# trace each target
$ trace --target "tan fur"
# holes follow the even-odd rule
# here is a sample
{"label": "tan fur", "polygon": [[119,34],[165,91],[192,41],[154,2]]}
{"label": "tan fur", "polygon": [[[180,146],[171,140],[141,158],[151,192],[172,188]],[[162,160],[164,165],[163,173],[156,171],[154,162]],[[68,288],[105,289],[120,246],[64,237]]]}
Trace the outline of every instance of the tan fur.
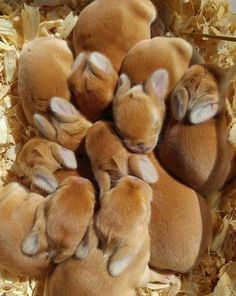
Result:
{"label": "tan fur", "polygon": [[94,121],[99,120],[103,112],[110,106],[116,86],[118,78],[118,74],[108,59],[104,56],[96,52],[91,53],[93,54],[85,53],[81,53],[76,59],[73,66],[71,74],[68,81],[71,89],[75,96],[75,99],[80,110],[89,120]]}
{"label": "tan fur", "polygon": [[132,46],[141,40],[150,38],[150,24],[155,18],[156,13],[153,4],[148,0],[139,1],[135,0],[96,0],[86,7],[80,14],[76,25],[73,32],[73,44],[75,53],[77,57],[74,64],[72,74],[69,80],[70,85],[80,110],[90,120],[95,121],[101,118],[101,114],[111,103],[116,86],[119,70],[122,62],[125,55]]}
{"label": "tan fur", "polygon": [[[113,189],[103,198],[101,208],[96,217],[95,228],[104,250],[93,248],[86,258],[82,260],[76,260],[70,259],[57,266],[53,273],[49,274],[45,287],[44,296],[69,296],[74,295],[89,296],[93,295],[106,296],[135,296],[135,289],[147,284],[149,280],[150,274],[148,266],[148,262],[150,253],[149,248],[149,242],[148,225],[150,217],[150,200],[152,195],[150,187],[142,181],[134,177],[126,176],[119,183],[116,188]],[[113,276],[109,273],[111,272],[109,265],[115,260],[120,260],[122,256],[129,257],[129,255],[134,256],[126,267],[119,275]]]}
{"label": "tan fur", "polygon": [[38,187],[48,192],[53,192],[57,188],[58,184],[56,179],[53,174],[58,170],[62,168],[66,168],[75,169],[77,168],[76,158],[74,153],[70,150],[64,148],[58,144],[41,138],[32,138],[23,146],[17,156],[16,161],[24,174],[32,181],[31,185]]}
{"label": "tan fur", "polygon": [[42,113],[46,112],[49,104],[49,100],[54,96],[60,96],[67,100],[70,100],[70,93],[67,81],[70,74],[73,61],[73,56],[68,46],[66,41],[51,37],[40,37],[24,45],[19,60],[18,87],[22,105],[25,115],[30,125],[34,126],[33,115],[36,113]]}
{"label": "tan fur", "polygon": [[72,104],[63,99],[59,97],[53,97],[50,101],[49,107],[51,112],[49,117],[49,115],[34,114],[34,123],[39,132],[46,138],[50,140],[58,143],[71,150],[76,151],[80,153],[83,151],[83,142],[85,134],[92,124],[92,123],[85,118]]}
{"label": "tan fur", "polygon": [[[193,54],[193,49],[191,45],[185,40],[180,38],[156,37],[156,38],[141,41],[134,46],[128,53],[125,58],[120,72],[126,74],[131,80],[132,85],[140,84],[144,83],[149,76],[157,69],[166,69],[168,72],[170,81],[167,94],[170,93],[188,68]],[[140,117],[139,120],[142,121]]]}
{"label": "tan fur", "polygon": [[113,114],[114,120],[118,133],[123,139],[125,145],[130,151],[141,153],[147,153],[153,150],[157,143],[162,126],[165,114],[165,98],[169,83],[168,73],[164,70],[157,70],[147,79],[143,85],[141,84],[132,87],[129,78],[123,74],[120,77],[118,89],[113,102]]}
{"label": "tan fur", "polygon": [[[113,123],[104,121],[99,121],[92,126],[87,133],[86,138],[86,150],[91,162],[91,166],[100,188],[100,198],[115,185],[120,178],[128,174],[134,175],[151,183],[157,181],[157,174],[151,163],[146,155],[138,155],[128,152],[115,132]],[[146,174],[142,165],[142,161],[150,166],[150,171]]]}
{"label": "tan fur", "polygon": [[0,189],[0,213],[1,217],[0,222],[0,265],[15,274],[29,276],[42,276],[46,273],[50,266],[50,261],[48,257],[48,253],[46,251],[32,257],[25,256],[21,250],[21,244],[25,235],[29,232],[34,222],[34,217],[37,207],[43,202],[44,198],[38,194],[29,192],[25,187],[18,183],[11,183]]}
{"label": "tan fur", "polygon": [[23,252],[29,256],[37,254],[47,250],[54,263],[58,263],[74,255],[77,249],[84,238],[89,227],[93,216],[95,200],[95,191],[93,185],[89,180],[79,177],[69,177],[63,181],[58,189],[54,194],[49,196],[37,207],[34,224],[30,232],[25,237],[21,247]]}
{"label": "tan fur", "polygon": [[198,264],[205,254],[210,244],[212,236],[212,224],[210,211],[202,197],[193,190],[180,183],[170,176],[161,166],[153,154],[150,157],[159,174],[159,179],[157,183],[152,185],[153,193],[152,211],[150,225],[149,227],[151,240],[151,252],[150,267],[161,270],[171,270],[177,272],[185,273],[189,271]]}
{"label": "tan fur", "polygon": [[[197,65],[190,68],[176,87],[171,98],[171,108],[172,112],[165,131],[163,139],[160,144],[159,155],[164,167],[173,175],[183,182],[183,183],[204,195],[207,195],[221,188],[228,179],[232,178],[232,174],[235,169],[235,153],[233,147],[228,143],[229,126],[229,122],[227,118],[225,99],[228,83],[226,74],[219,68],[212,66],[205,65],[199,66]],[[204,120],[201,123],[193,124],[197,121]]]}
{"label": "tan fur", "polygon": [[139,41],[150,38],[150,24],[155,19],[156,13],[154,7],[150,0],[145,0],[141,2],[138,0],[96,0],[84,9],[79,16],[79,18],[73,32],[73,44],[76,55],[85,51],[97,51],[108,57],[116,71],[118,72],[124,57],[128,50]]}
{"label": "tan fur", "polygon": [[[148,226],[151,212],[150,209],[150,202],[152,198],[152,191],[149,185],[135,177],[129,176],[124,176],[115,187],[105,194],[101,201],[100,208],[95,219],[95,226],[98,236],[101,241],[101,246],[104,252],[104,256],[110,257],[108,268],[111,275],[116,276],[120,275],[135,260],[139,260],[138,252],[144,247],[149,254],[149,248],[147,248],[147,243],[149,240]],[[145,272],[146,268],[142,271]]]}

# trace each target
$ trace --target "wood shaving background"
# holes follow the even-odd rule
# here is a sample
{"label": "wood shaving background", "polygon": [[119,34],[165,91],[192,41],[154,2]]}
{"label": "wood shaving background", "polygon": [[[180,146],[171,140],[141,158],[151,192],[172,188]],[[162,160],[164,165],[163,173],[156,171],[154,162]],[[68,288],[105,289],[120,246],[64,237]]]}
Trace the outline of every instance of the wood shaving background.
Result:
{"label": "wood shaving background", "polygon": [[[16,178],[20,173],[14,162],[18,149],[32,134],[31,130],[25,130],[16,119],[14,107],[19,101],[17,86],[17,62],[23,43],[40,36],[54,35],[65,40],[69,37],[77,18],[76,13],[71,10],[77,8],[79,12],[83,7],[91,1],[61,0],[38,0],[30,1],[0,0],[0,186],[7,183]],[[162,285],[158,283],[153,283],[144,288],[137,291],[138,296],[169,296],[182,295],[229,296],[236,295],[236,184],[231,184],[222,192],[216,193],[209,197],[214,223],[214,239],[207,257],[191,274],[177,276],[174,282],[169,285]],[[236,43],[218,39],[212,39],[217,36],[223,38],[222,36],[232,37],[236,42],[236,1],[216,0],[176,0],[158,1],[152,0],[159,7],[165,5],[165,21],[171,24],[169,35],[184,37],[196,47],[209,63],[214,63],[225,68],[236,63]],[[0,280],[0,296],[38,296],[43,295],[36,288],[36,282],[20,277],[16,277],[2,270]],[[231,118],[232,126],[229,136],[229,140],[235,148],[236,146],[236,81],[230,86],[228,106]],[[211,35],[211,39],[203,38],[201,34]],[[62,2],[66,3],[68,7],[64,6]],[[219,196],[221,201],[219,205]]]}

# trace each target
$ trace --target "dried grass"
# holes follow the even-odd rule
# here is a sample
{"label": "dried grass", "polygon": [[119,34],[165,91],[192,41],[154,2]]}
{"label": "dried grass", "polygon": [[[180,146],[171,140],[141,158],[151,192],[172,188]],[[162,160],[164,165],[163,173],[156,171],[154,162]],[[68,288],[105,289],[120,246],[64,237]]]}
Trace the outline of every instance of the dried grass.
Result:
{"label": "dried grass", "polygon": [[[19,99],[17,89],[17,60],[23,43],[33,39],[38,36],[55,35],[60,38],[67,39],[76,21],[76,15],[67,7],[60,5],[60,1],[46,0],[23,1],[5,0],[0,0],[0,129],[0,186],[14,179],[19,172],[14,164],[16,153],[22,143],[32,135],[32,131],[23,129],[15,118],[14,106],[18,103]],[[175,277],[175,282],[170,285],[161,285],[157,283],[149,284],[147,288],[137,290],[138,296],[157,296],[192,295],[221,296],[236,295],[236,184],[230,184],[223,192],[217,193],[209,197],[215,226],[214,233],[214,239],[207,258],[189,275]],[[185,38],[197,47],[208,62],[217,64],[226,68],[236,62],[236,17],[236,1],[232,0],[231,5],[225,0],[169,0],[164,1],[173,20],[171,27],[171,34]],[[0,281],[0,295],[9,296],[17,295],[22,296],[36,295],[35,282],[30,283],[27,279],[11,276],[2,270]],[[229,137],[230,142],[236,147],[236,81],[231,86],[228,105],[232,123],[232,127]],[[75,8],[76,0],[67,0],[71,8]],[[80,0],[81,8],[89,2]],[[219,196],[222,201],[219,205]]]}

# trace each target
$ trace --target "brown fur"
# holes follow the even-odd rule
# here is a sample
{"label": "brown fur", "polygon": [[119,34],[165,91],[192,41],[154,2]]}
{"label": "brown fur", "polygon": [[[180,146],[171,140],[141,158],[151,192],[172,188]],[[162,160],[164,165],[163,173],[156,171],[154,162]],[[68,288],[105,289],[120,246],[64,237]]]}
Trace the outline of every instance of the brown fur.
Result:
{"label": "brown fur", "polygon": [[155,18],[156,13],[153,4],[148,0],[141,1],[137,0],[96,0],[86,7],[81,13],[73,32],[73,44],[76,55],[80,54],[82,52],[88,52],[97,51],[107,56],[116,71],[118,72],[124,57],[128,50],[139,41],[150,38],[150,24]]}
{"label": "brown fur", "polygon": [[157,143],[162,126],[165,114],[165,98],[168,88],[169,80],[167,71],[163,70],[157,70],[147,79],[143,85],[137,85],[131,88],[131,84],[129,78],[123,74],[120,77],[118,89],[113,102],[113,116],[117,131],[122,138],[125,145],[130,151],[141,153],[147,153],[153,150]]}
{"label": "brown fur", "polygon": [[84,137],[88,129],[91,127],[92,123],[85,118],[72,104],[61,98],[57,97],[53,97],[50,101],[49,107],[51,112],[51,116],[48,116],[37,114],[34,115],[34,122],[36,127],[43,136],[48,139],[56,142],[71,150],[76,151],[80,153],[83,151],[83,143]]}
{"label": "brown fur", "polygon": [[156,14],[155,9],[151,2],[148,0],[139,1],[135,0],[96,0],[86,7],[80,14],[76,25],[73,32],[73,44],[75,53],[77,57],[74,64],[72,74],[69,80],[70,85],[80,110],[90,120],[95,121],[100,119],[102,112],[111,104],[118,78],[118,73],[122,62],[125,55],[132,46],[141,40],[150,38],[150,25]]}
{"label": "brown fur", "polygon": [[79,177],[69,177],[62,182],[58,190],[54,194],[49,196],[37,207],[34,224],[31,230],[22,243],[22,251],[29,256],[37,254],[47,250],[54,263],[58,263],[74,255],[85,236],[93,216],[95,200],[95,191],[93,185],[89,180]]}
{"label": "brown fur", "polygon": [[159,174],[159,179],[157,183],[152,185],[153,193],[152,211],[150,225],[149,227],[151,240],[151,252],[150,267],[161,270],[171,270],[176,272],[185,273],[191,270],[198,264],[205,254],[210,244],[212,236],[212,224],[210,211],[202,197],[193,190],[180,183],[171,177],[161,166],[153,154],[150,157]]}
{"label": "brown fur", "polygon": [[42,276],[46,273],[50,266],[50,261],[46,251],[32,257],[29,257],[23,254],[20,247],[24,237],[30,230],[34,222],[34,217],[37,207],[43,202],[44,198],[38,194],[30,192],[19,183],[11,183],[0,189],[0,217],[1,215],[0,224],[0,265],[11,272],[19,275],[32,276]]}
{"label": "brown fur", "polygon": [[145,40],[141,41],[134,46],[128,53],[125,58],[120,72],[126,74],[130,78],[132,85],[140,84],[144,83],[149,76],[157,69],[166,69],[169,75],[169,79],[170,81],[167,94],[168,94],[172,91],[176,84],[181,78],[185,72],[188,68],[193,54],[193,49],[191,45],[185,40],[180,38],[158,37],[149,40]]}
{"label": "brown fur", "polygon": [[117,73],[110,62],[106,57],[96,51],[91,54],[87,53],[81,53],[76,59],[73,66],[71,74],[68,81],[71,89],[75,95],[75,99],[80,110],[89,120],[94,121],[99,120],[104,110],[108,108],[112,100],[114,91],[116,87],[118,77]]}
{"label": "brown fur", "polygon": [[[157,181],[157,174],[151,163],[146,155],[138,155],[128,152],[115,132],[113,123],[104,121],[99,121],[92,126],[87,133],[86,138],[86,150],[91,162],[92,169],[100,188],[100,198],[113,187],[114,187],[119,179],[127,174],[131,174],[136,176],[151,183]],[[150,170],[148,172],[144,171],[146,168]]]}
{"label": "brown fur", "polygon": [[[95,248],[91,251],[85,259],[81,260],[70,259],[57,266],[53,272],[48,275],[44,292],[44,296],[69,296],[74,295],[89,296],[93,295],[106,296],[135,296],[135,289],[147,284],[150,276],[148,265],[149,255],[149,242],[148,225],[150,217],[150,199],[152,195],[150,187],[140,180],[134,177],[126,176],[120,182],[117,187],[108,192],[102,201],[102,206],[96,217],[96,231],[102,244],[103,250]],[[111,276],[109,266],[114,260],[118,260],[130,255],[133,256],[131,260],[124,270],[118,270],[122,273]]]}
{"label": "brown fur", "polygon": [[76,159],[73,151],[64,148],[58,144],[41,138],[32,138],[23,146],[17,156],[16,162],[17,162],[20,168],[25,175],[28,176],[31,181],[31,187],[37,187],[47,192],[53,192],[57,188],[58,184],[56,179],[53,174],[58,170],[64,167],[65,168],[76,169],[77,167]]}
{"label": "brown fur", "polygon": [[49,100],[54,96],[60,96],[67,100],[70,100],[70,93],[67,81],[70,74],[73,61],[73,56],[66,42],[66,41],[51,37],[40,37],[24,45],[19,59],[18,86],[22,106],[27,120],[30,125],[34,126],[33,114],[38,113],[42,113],[46,112],[49,104]]}
{"label": "brown fur", "polygon": [[[150,202],[152,198],[152,191],[149,185],[135,177],[129,176],[124,176],[115,187],[105,194],[101,202],[101,206],[95,218],[95,228],[101,242],[101,246],[104,251],[104,256],[108,256],[110,258],[108,266],[108,269],[111,275],[116,276],[120,275],[135,260],[139,260],[138,252],[144,247],[148,253],[150,249],[146,247],[149,240],[148,226],[151,212],[150,209]],[[146,268],[142,271],[145,272]]]}
{"label": "brown fur", "polygon": [[165,131],[163,139],[160,144],[159,154],[163,166],[173,175],[183,182],[183,183],[204,195],[207,195],[221,188],[228,179],[232,178],[232,174],[235,169],[235,153],[233,147],[228,143],[229,123],[227,117],[225,98],[228,84],[227,80],[227,76],[222,70],[217,67],[205,65],[195,65],[190,68],[176,87],[171,98],[171,108],[172,112]]}

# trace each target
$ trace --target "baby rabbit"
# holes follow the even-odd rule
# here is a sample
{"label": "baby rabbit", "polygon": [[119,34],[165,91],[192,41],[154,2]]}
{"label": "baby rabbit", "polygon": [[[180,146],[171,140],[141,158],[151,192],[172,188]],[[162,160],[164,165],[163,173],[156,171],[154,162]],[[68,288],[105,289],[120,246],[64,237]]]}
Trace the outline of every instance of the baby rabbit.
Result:
{"label": "baby rabbit", "polygon": [[53,173],[63,167],[71,169],[76,169],[77,165],[76,158],[74,152],[65,148],[54,142],[49,141],[41,138],[32,138],[24,145],[18,154],[16,161],[24,174],[30,178],[31,182],[31,189],[33,190],[35,187],[47,192],[51,193],[55,191],[58,186],[58,183]]}
{"label": "baby rabbit", "polygon": [[169,80],[168,71],[161,69],[159,69],[152,74],[143,84],[139,84],[132,87],[130,80],[124,73],[120,76],[118,88],[113,101],[113,116],[117,131],[122,138],[125,145],[131,151],[138,153],[148,153],[153,150],[157,143],[162,126],[165,115],[165,99],[169,85]]}
{"label": "baby rabbit", "polygon": [[[103,245],[104,251],[97,248],[93,248],[85,259],[79,260],[70,259],[57,266],[53,272],[48,275],[45,288],[44,296],[68,296],[72,295],[85,296],[97,295],[102,296],[135,296],[135,289],[148,284],[150,273],[148,266],[149,256],[150,258],[148,225],[150,217],[150,203],[152,196],[151,188],[147,184],[135,177],[127,176],[121,179],[117,186],[107,193],[102,201],[101,207],[97,214],[95,228]],[[64,282],[65,276],[67,280]]]}
{"label": "baby rabbit", "polygon": [[148,257],[145,249],[139,252],[139,260],[134,260],[132,264],[120,276],[116,277],[110,276],[107,270],[107,266],[108,260],[104,256],[103,252],[99,249],[95,247],[84,260],[77,260],[72,258],[61,263],[62,264],[57,265],[53,272],[49,274],[45,284],[44,296],[55,296],[53,295],[62,296],[109,296],[136,296],[135,289],[146,285],[149,279],[143,272],[143,271],[147,265]]}
{"label": "baby rabbit", "polygon": [[235,170],[235,151],[228,141],[229,129],[229,121],[227,117],[226,100],[227,89],[230,81],[236,73],[236,67],[231,68],[226,74],[222,69],[212,65],[194,65],[187,71],[174,90],[170,101],[171,113],[165,131],[163,140],[160,144],[159,151],[160,158],[163,165],[169,172],[185,184],[203,195],[207,195],[221,188],[227,180],[231,179]]}
{"label": "baby rabbit", "polygon": [[150,75],[155,71],[159,69],[164,69],[168,72],[169,78],[168,90],[166,93],[165,98],[172,91],[176,84],[181,78],[190,65],[203,62],[202,58],[193,48],[188,42],[181,38],[157,37],[155,38],[141,41],[131,48],[126,56],[122,65],[120,73],[125,73],[130,79],[132,85],[143,84]]}
{"label": "baby rabbit", "polygon": [[150,38],[150,24],[155,18],[156,12],[154,7],[150,0],[96,0],[86,7],[80,14],[76,25],[73,32],[73,43],[75,54],[78,55],[73,66],[72,73],[69,82],[79,108],[88,119],[94,121],[100,119],[102,113],[110,104],[112,100],[118,78],[118,73],[125,55],[131,47],[141,40]]}
{"label": "baby rabbit", "polygon": [[100,189],[100,198],[113,187],[114,187],[119,179],[128,174],[136,176],[149,183],[153,183],[157,181],[157,173],[154,167],[150,161],[147,155],[139,155],[128,152],[115,132],[113,122],[99,121],[92,126],[87,133],[86,138],[86,142],[85,144],[87,153],[91,162],[91,166]]}
{"label": "baby rabbit", "polygon": [[1,215],[0,224],[0,266],[18,275],[31,276],[44,276],[49,268],[50,266],[50,260],[46,251],[32,257],[25,256],[21,251],[21,244],[24,237],[30,230],[34,222],[34,217],[37,207],[44,201],[43,197],[35,193],[32,193],[20,184],[13,182],[0,189],[0,217]]}
{"label": "baby rabbit", "polygon": [[73,105],[62,98],[58,97],[53,97],[50,101],[49,106],[51,114],[52,115],[48,116],[37,114],[34,115],[34,123],[39,132],[46,138],[52,141],[54,141],[73,151],[80,153],[83,151],[83,143],[84,137],[87,131],[93,124],[87,120]]}
{"label": "baby rabbit", "polygon": [[151,218],[149,226],[151,241],[151,252],[150,267],[159,270],[171,270],[177,272],[184,273],[188,272],[198,264],[205,254],[211,242],[212,236],[212,227],[211,214],[203,198],[193,190],[180,183],[170,176],[160,165],[154,154],[151,154],[150,157],[159,174],[159,181],[152,185],[153,193],[153,199],[151,211]]}
{"label": "baby rabbit", "polygon": [[52,259],[54,263],[59,263],[74,255],[77,250],[81,248],[80,244],[84,238],[89,227],[93,216],[95,201],[95,191],[93,185],[89,180],[79,177],[69,177],[63,181],[57,191],[53,194],[49,196],[37,207],[36,211],[34,224],[30,232],[24,239],[21,247],[24,254],[31,256],[43,252],[48,251],[49,255]]}
{"label": "baby rabbit", "polygon": [[49,104],[49,100],[54,96],[60,96],[67,100],[70,100],[70,92],[67,80],[70,74],[73,61],[73,56],[71,51],[68,46],[66,41],[51,37],[39,37],[32,41],[31,41],[24,45],[19,59],[18,88],[22,107],[27,120],[30,125],[34,126],[33,114],[38,113],[42,113],[46,112]]}
{"label": "baby rabbit", "polygon": [[118,72],[124,57],[128,50],[141,40],[148,39],[150,38],[150,26],[156,15],[156,11],[151,1],[147,0],[140,1],[138,0],[94,0],[91,4],[84,8],[80,14],[76,25],[73,31],[73,45],[76,56],[83,52],[91,52],[96,51],[105,55],[110,61],[116,71]]}
{"label": "baby rabbit", "polygon": [[[108,266],[109,273],[113,276],[118,276],[123,272],[135,261],[139,260],[140,251],[145,248],[148,255],[149,251],[149,235],[148,226],[151,212],[150,209],[150,203],[152,199],[152,191],[149,185],[136,177],[126,176],[121,178],[116,186],[104,195],[103,199],[101,201],[100,208],[95,218],[95,229],[101,242],[104,254],[110,258]],[[144,273],[148,268],[147,264],[143,271]],[[148,264],[148,258],[146,263]]]}

